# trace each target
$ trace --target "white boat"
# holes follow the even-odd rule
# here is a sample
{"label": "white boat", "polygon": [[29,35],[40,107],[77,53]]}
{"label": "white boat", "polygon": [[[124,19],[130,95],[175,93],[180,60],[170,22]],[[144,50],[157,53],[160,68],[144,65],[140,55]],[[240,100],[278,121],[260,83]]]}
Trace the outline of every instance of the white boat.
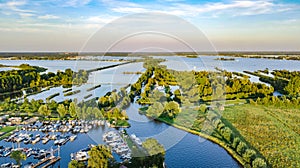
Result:
{"label": "white boat", "polygon": [[54,145],[60,145],[66,140],[64,139],[58,139],[60,140],[55,140],[54,143]]}
{"label": "white boat", "polygon": [[51,139],[44,137],[42,141],[43,144],[45,144]]}
{"label": "white boat", "polygon": [[38,137],[32,141],[32,144],[34,144],[40,141],[40,137]]}
{"label": "white boat", "polygon": [[81,161],[85,161],[89,159],[89,157],[88,152],[78,151],[80,152],[78,152],[74,154],[72,152],[71,157],[71,159],[74,160]]}
{"label": "white boat", "polygon": [[52,140],[56,140],[57,136],[54,134],[50,136],[51,141]]}
{"label": "white boat", "polygon": [[77,135],[73,135],[70,137],[70,141],[74,141],[77,137]]}

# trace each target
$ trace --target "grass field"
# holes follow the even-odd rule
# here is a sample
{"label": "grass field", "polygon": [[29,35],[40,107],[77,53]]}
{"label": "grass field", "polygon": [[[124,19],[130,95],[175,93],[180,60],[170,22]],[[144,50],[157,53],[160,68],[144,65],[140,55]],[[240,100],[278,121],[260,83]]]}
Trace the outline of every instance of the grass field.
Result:
{"label": "grass field", "polygon": [[10,135],[10,132],[16,129],[16,127],[14,126],[8,126],[4,127],[1,129],[0,130],[1,133],[4,133],[3,136],[0,137],[0,141],[1,140],[6,137]]}
{"label": "grass field", "polygon": [[241,105],[226,107],[224,112],[222,116],[230,122],[242,135],[248,142],[265,156],[272,167],[300,167],[300,138],[299,134],[300,130],[299,124],[300,118],[300,109],[280,108],[272,106],[268,106],[256,105],[244,104],[246,105]]}

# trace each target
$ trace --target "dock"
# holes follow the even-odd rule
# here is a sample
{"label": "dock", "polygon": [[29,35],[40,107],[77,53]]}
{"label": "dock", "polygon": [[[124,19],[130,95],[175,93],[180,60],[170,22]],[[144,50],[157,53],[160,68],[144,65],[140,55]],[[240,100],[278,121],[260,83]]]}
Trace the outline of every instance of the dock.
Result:
{"label": "dock", "polygon": [[36,168],[45,163],[49,161],[50,160],[52,159],[49,157],[44,159],[43,159],[39,162],[36,164],[32,166],[32,168]]}
{"label": "dock", "polygon": [[[43,159],[39,162],[36,164],[32,166],[32,168],[36,168],[41,166],[41,165],[45,164],[44,166],[42,166],[42,168],[46,168],[54,164],[61,159],[58,155],[58,157],[53,156],[49,156],[51,157],[48,157],[44,159]],[[46,162],[49,162],[47,161],[51,161],[48,163]],[[46,163],[47,163],[46,165],[45,162]]]}
{"label": "dock", "polygon": [[66,140],[62,142],[61,145],[65,145],[70,139],[69,137],[65,139]]}
{"label": "dock", "polygon": [[53,158],[52,158],[50,162],[43,166],[42,168],[46,168],[54,164],[62,158],[58,157],[55,157]]}

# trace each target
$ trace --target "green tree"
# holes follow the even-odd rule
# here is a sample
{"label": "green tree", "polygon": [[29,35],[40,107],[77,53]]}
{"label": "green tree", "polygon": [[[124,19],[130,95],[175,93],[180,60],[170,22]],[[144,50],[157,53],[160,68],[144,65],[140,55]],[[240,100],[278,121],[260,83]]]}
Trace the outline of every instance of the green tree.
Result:
{"label": "green tree", "polygon": [[48,107],[47,105],[41,105],[38,110],[39,114],[46,116],[50,116],[51,115],[51,111]]}
{"label": "green tree", "polygon": [[95,168],[107,168],[109,165],[110,160],[113,158],[112,154],[110,150],[107,146],[103,145],[99,145],[94,147],[93,147],[88,153],[90,157],[88,160],[88,167]]}
{"label": "green tree", "polygon": [[291,96],[300,96],[300,77],[297,76],[292,78],[291,79],[288,83],[286,87],[283,89]]}
{"label": "green tree", "polygon": [[250,149],[246,149],[245,153],[243,154],[243,158],[248,162],[250,163],[254,160],[256,156],[256,152],[254,150]]}
{"label": "green tree", "polygon": [[154,118],[157,118],[158,117],[163,113],[164,109],[163,105],[159,102],[155,102],[153,105],[148,108],[146,112],[147,116]]}
{"label": "green tree", "polygon": [[241,140],[240,139],[239,137],[235,137],[233,141],[232,146],[235,150],[236,149]]}
{"label": "green tree", "polygon": [[69,113],[71,117],[75,118],[77,114],[76,111],[76,106],[74,102],[71,102],[69,108]]}
{"label": "green tree", "polygon": [[63,104],[59,104],[57,108],[57,112],[58,112],[61,118],[63,118],[67,113],[67,111],[64,105]]}
{"label": "green tree", "polygon": [[237,150],[238,154],[243,155],[247,148],[247,145],[243,142],[241,141],[237,147]]}
{"label": "green tree", "polygon": [[75,160],[72,160],[70,163],[69,161],[68,168],[85,168],[85,164],[81,162]]}
{"label": "green tree", "polygon": [[22,151],[16,150],[18,151],[13,151],[10,155],[10,157],[16,161],[18,165],[21,165],[21,161],[24,160],[26,160],[26,156]]}
{"label": "green tree", "polygon": [[264,159],[260,158],[256,158],[252,163],[252,167],[255,168],[267,168],[267,165]]}
{"label": "green tree", "polygon": [[176,89],[174,92],[175,98],[174,96],[174,101],[178,102],[180,104],[182,100],[182,98],[181,93],[179,89]]}
{"label": "green tree", "polygon": [[206,113],[207,110],[207,106],[205,104],[201,104],[199,107],[199,112],[202,113]]}
{"label": "green tree", "polygon": [[180,108],[178,103],[174,101],[169,101],[171,102],[167,102],[165,105],[164,110],[164,114],[170,118],[171,118],[171,119],[176,117],[180,111]]}
{"label": "green tree", "polygon": [[233,138],[233,134],[232,130],[228,127],[224,127],[226,128],[222,129],[221,134],[222,132],[222,135],[227,142],[231,143]]}

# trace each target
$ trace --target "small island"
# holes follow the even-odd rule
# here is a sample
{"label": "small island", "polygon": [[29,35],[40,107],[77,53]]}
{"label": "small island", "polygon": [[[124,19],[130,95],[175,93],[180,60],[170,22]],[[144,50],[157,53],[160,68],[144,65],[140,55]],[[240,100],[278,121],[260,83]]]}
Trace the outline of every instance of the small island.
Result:
{"label": "small island", "polygon": [[220,57],[222,58],[217,58],[214,60],[223,61],[235,61],[235,58],[228,58]]}

